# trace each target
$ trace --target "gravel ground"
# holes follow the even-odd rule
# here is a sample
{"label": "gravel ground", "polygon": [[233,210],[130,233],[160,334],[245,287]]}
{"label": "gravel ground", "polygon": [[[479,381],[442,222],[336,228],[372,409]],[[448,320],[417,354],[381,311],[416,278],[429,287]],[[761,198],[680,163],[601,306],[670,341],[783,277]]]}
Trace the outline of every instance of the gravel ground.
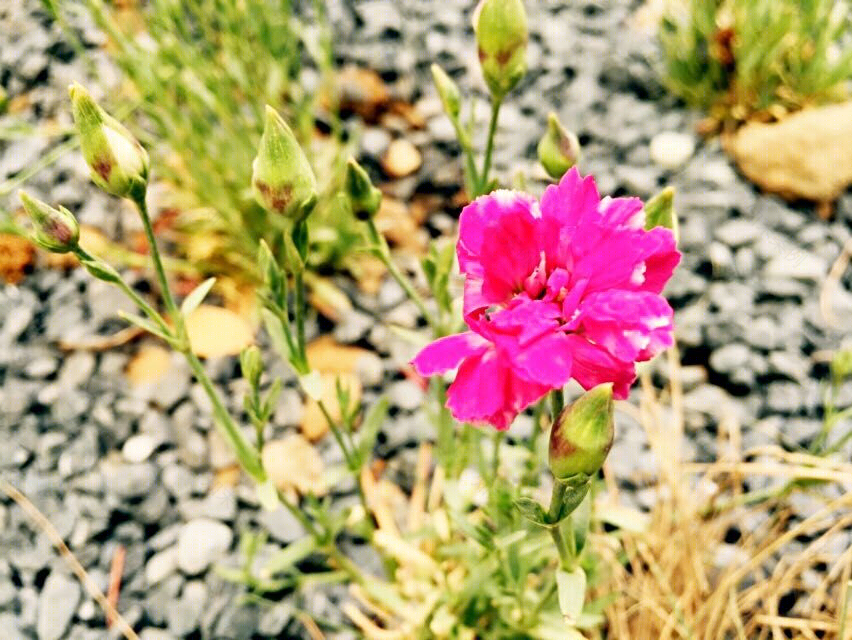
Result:
{"label": "gravel ground", "polygon": [[[820,222],[809,207],[794,208],[771,196],[762,195],[735,172],[716,142],[704,143],[692,134],[697,117],[664,93],[653,67],[654,43],[628,26],[634,6],[627,2],[530,3],[529,75],[503,108],[494,166],[505,177],[520,171],[541,179],[534,148],[551,108],[580,137],[584,152],[582,171],[594,174],[602,193],[649,196],[668,183],[676,187],[684,262],[667,291],[677,310],[677,333],[682,355],[689,456],[703,461],[715,458],[719,424],[735,419],[743,426],[743,447],[774,443],[792,447],[809,443],[819,429],[825,368],[819,353],[838,346],[843,335],[828,328],[818,306],[818,285],[850,235],[852,195],[841,197],[833,222]],[[104,352],[59,350],[58,341],[79,342],[121,328],[114,311],[128,306],[118,294],[82,273],[37,270],[19,285],[0,288],[0,428],[7,445],[0,449],[0,472],[43,510],[96,581],[105,589],[110,565],[119,545],[127,551],[120,608],[145,639],[302,637],[290,614],[296,605],[323,619],[340,620],[335,590],[285,598],[275,607],[235,606],[240,591],[211,570],[212,564],[237,562],[237,531],[264,528],[270,532],[269,553],[300,536],[300,525],[284,513],[261,514],[249,489],[213,489],[214,471],[232,462],[211,431],[211,416],[187,369],[176,362],[165,381],[142,388],[128,386],[122,373],[137,344]],[[416,192],[453,191],[461,179],[453,133],[428,80],[428,65],[437,60],[477,97],[477,118],[488,116],[470,26],[470,2],[425,0],[344,2],[330,2],[339,57],[377,69],[399,97],[416,103],[428,122],[425,130],[407,136],[424,154],[420,172],[392,186],[403,200]],[[105,638],[100,612],[41,535],[34,532],[20,510],[0,500],[0,635],[4,640]],[[12,98],[28,94],[30,122],[53,118],[68,123],[65,85],[92,72],[68,47],[34,0],[0,9],[0,81]],[[376,301],[358,297],[360,308],[334,329],[339,340],[372,342],[383,362],[365,381],[367,402],[388,384],[396,416],[388,426],[381,452],[409,465],[415,441],[429,434],[417,389],[395,374],[410,353],[374,322],[372,312],[402,299],[398,288],[386,282]],[[79,212],[81,220],[115,236],[139,223],[91,186],[77,153],[64,156],[27,183],[33,194]],[[639,426],[622,417],[610,462],[629,499],[646,508],[653,496],[644,491],[655,466]],[[0,142],[0,181],[28,168],[51,144],[39,137]],[[92,53],[100,92],[118,77],[106,58],[95,51],[103,36],[80,19],[76,23]],[[276,434],[292,432],[298,422],[299,400],[291,385],[275,417]],[[233,358],[207,362],[215,381],[239,404]],[[395,133],[367,126],[362,144],[365,158],[376,163]],[[850,317],[852,296],[839,292],[832,301],[836,317]],[[416,320],[409,304],[394,310],[394,320],[411,324]],[[339,453],[327,441],[319,447],[327,463],[339,460]],[[432,226],[448,228],[449,214],[435,214]]]}

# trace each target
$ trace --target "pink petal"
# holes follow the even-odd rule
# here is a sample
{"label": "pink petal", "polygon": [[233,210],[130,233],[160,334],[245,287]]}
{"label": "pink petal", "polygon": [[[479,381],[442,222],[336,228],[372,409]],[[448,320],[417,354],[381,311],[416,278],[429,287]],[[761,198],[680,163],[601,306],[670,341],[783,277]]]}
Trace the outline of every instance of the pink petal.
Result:
{"label": "pink petal", "polygon": [[544,385],[552,389],[561,388],[570,380],[572,371],[572,359],[571,342],[566,334],[561,332],[556,332],[538,339],[517,352],[512,356],[511,361],[512,366],[519,376],[529,381]]}
{"label": "pink petal", "polygon": [[604,223],[609,226],[623,226],[635,229],[643,229],[645,223],[644,206],[641,199],[634,197],[624,198],[620,197],[618,198],[604,198],[601,202],[602,213],[601,213]]}
{"label": "pink petal", "polygon": [[618,360],[601,346],[594,344],[577,334],[569,334],[573,358],[572,371],[572,377],[584,388],[588,390],[599,384],[613,382],[613,394],[616,399],[626,399],[629,393],[629,389],[636,376],[634,362]]}
{"label": "pink petal", "polygon": [[680,254],[675,247],[674,239],[670,230],[659,227],[649,231],[624,228],[606,228],[600,222],[586,226],[577,235],[571,249],[574,259],[574,278],[589,280],[588,291],[602,291],[610,289],[639,290],[660,293],[680,260]]}
{"label": "pink petal", "polygon": [[571,269],[569,248],[577,231],[591,221],[600,219],[599,207],[600,197],[593,177],[582,178],[575,166],[565,174],[558,184],[549,186],[542,196],[541,207],[540,241],[547,257],[548,269],[559,266]]}
{"label": "pink petal", "polygon": [[505,430],[522,410],[545,395],[550,390],[546,386],[528,382],[518,378],[506,364],[500,359],[494,350],[468,358],[461,366],[455,380],[448,389],[446,406],[457,420],[467,422],[480,423],[485,422],[500,430]]}
{"label": "pink petal", "polygon": [[530,195],[503,190],[479,198],[465,208],[461,213],[457,250],[461,272],[466,275],[466,285],[464,311],[466,316],[475,314],[493,304],[506,304],[515,293],[523,290],[529,278],[541,261],[537,240],[537,221],[533,213],[536,202]]}
{"label": "pink petal", "polygon": [[486,236],[486,231],[490,224],[506,215],[527,215],[532,218],[532,210],[536,203],[533,197],[523,193],[504,190],[500,190],[478,198],[466,206],[461,213],[459,223],[459,238],[457,250],[461,273],[482,273],[482,266],[480,258]]}
{"label": "pink petal", "polygon": [[441,338],[424,347],[411,362],[415,369],[421,376],[429,376],[441,373],[457,368],[465,358],[478,354],[486,350],[488,344],[485,339],[472,332],[466,332]]}
{"label": "pink petal", "polygon": [[642,291],[630,291],[610,290],[589,295],[582,302],[577,321],[577,331],[596,344],[604,348],[619,360],[628,361],[641,361],[649,359],[672,344],[673,312],[667,301],[659,295]]}

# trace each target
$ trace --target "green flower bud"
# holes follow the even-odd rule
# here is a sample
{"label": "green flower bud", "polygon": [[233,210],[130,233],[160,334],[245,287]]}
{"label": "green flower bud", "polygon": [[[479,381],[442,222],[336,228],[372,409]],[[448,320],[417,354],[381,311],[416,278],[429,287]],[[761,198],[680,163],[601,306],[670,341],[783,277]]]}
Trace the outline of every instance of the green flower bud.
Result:
{"label": "green flower bud", "polygon": [[580,146],[576,135],[563,127],[555,113],[551,112],[548,117],[548,123],[547,130],[538,143],[537,150],[539,160],[549,175],[557,181],[580,160]]}
{"label": "green flower bud", "polygon": [[306,157],[290,128],[273,108],[267,105],[264,131],[260,141],[258,154],[253,164],[252,184],[256,199],[267,211],[296,220],[301,219],[309,214],[317,200],[317,187],[315,177]]}
{"label": "green flower bud", "polygon": [[561,412],[555,421],[551,431],[549,453],[550,468],[555,478],[562,480],[580,474],[593,475],[601,468],[612,445],[614,434],[614,429],[612,385],[607,382],[588,391]]}
{"label": "green flower bud", "polygon": [[81,85],[74,83],[69,88],[72,106],[72,114],[79,133],[82,153],[91,170],[91,177],[96,185],[108,193],[121,197],[127,197],[144,190],[147,184],[149,165],[149,159],[145,150],[126,128],[113,118],[104,112]]}
{"label": "green flower bud", "polygon": [[379,209],[382,198],[381,191],[373,185],[366,171],[351,157],[347,164],[345,183],[345,192],[355,217],[360,220],[367,220],[373,217]]}
{"label": "green flower bud", "polygon": [[458,119],[461,107],[460,97],[460,93],[457,85],[441,67],[436,64],[432,64],[431,67],[432,76],[444,109],[448,116],[453,120]]}
{"label": "green flower bud", "polygon": [[667,187],[654,196],[645,203],[645,228],[648,230],[658,227],[662,227],[671,229],[677,242],[679,233],[677,217],[674,208],[674,195],[675,191],[673,187]]}
{"label": "green flower bud", "polygon": [[263,369],[263,364],[260,350],[256,345],[252,345],[245,348],[240,354],[240,362],[242,374],[252,387],[256,388],[259,384]]}
{"label": "green flower bud", "polygon": [[79,225],[73,214],[63,207],[54,208],[41,201],[31,198],[25,191],[20,191],[18,195],[34,226],[34,232],[32,239],[37,245],[49,251],[57,253],[66,253],[73,250],[77,247],[79,239]]}
{"label": "green flower bud", "polygon": [[479,58],[485,80],[493,97],[500,100],[514,88],[526,72],[526,48],[528,36],[526,14],[522,0],[481,0],[474,14],[473,21],[477,39]]}

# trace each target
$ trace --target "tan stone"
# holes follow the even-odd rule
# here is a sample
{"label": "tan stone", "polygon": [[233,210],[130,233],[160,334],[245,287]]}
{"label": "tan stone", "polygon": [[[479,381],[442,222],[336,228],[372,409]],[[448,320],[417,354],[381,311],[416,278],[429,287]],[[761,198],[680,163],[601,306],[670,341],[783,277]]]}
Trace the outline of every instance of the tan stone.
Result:
{"label": "tan stone", "polygon": [[129,381],[134,385],[138,385],[155,382],[163,377],[171,366],[171,353],[166,349],[158,345],[145,345],[130,361],[125,372]]}
{"label": "tan stone", "polygon": [[382,163],[383,168],[388,175],[395,178],[401,178],[412,174],[418,170],[422,163],[422,158],[421,154],[415,145],[402,137],[391,142],[383,158]]}
{"label": "tan stone", "polygon": [[186,327],[193,350],[199,357],[218,357],[228,355],[236,355],[253,342],[253,331],[247,322],[240,316],[228,309],[203,304],[186,317]]}
{"label": "tan stone", "polygon": [[263,448],[262,457],[263,463],[269,477],[278,489],[286,493],[295,491],[302,495],[311,494],[322,496],[328,491],[323,478],[324,464],[319,454],[310,442],[300,435],[293,434],[280,439],[267,442]]}
{"label": "tan stone", "polygon": [[[337,395],[337,381],[339,380],[341,387],[349,391],[349,404],[350,408],[359,406],[362,394],[362,386],[359,378],[353,373],[346,372],[334,373],[325,372],[321,374],[322,380],[322,401],[332,420],[338,423],[341,419],[341,409]],[[327,434],[329,430],[329,424],[318,403],[312,399],[308,398],[305,405],[301,426],[303,435],[311,441],[317,441]]]}
{"label": "tan stone", "polygon": [[820,202],[834,201],[852,181],[852,102],[804,110],[794,114],[777,123],[768,124],[758,123],[747,124],[726,141],[726,148],[744,174],[763,189],[789,199],[804,199]]}

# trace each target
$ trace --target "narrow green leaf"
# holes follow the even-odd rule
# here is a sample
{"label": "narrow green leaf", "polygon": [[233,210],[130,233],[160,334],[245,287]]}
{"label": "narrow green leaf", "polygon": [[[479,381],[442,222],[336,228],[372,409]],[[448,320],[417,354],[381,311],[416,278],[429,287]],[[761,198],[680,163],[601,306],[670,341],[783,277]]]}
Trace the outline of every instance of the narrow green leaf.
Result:
{"label": "narrow green leaf", "polygon": [[383,396],[378,399],[369,409],[366,414],[362,425],[359,431],[359,440],[358,449],[361,463],[363,464],[369,459],[375,445],[381,427],[387,416],[389,408],[389,400]]}
{"label": "narrow green leaf", "polygon": [[188,316],[201,304],[208,294],[216,281],[216,277],[211,277],[200,284],[188,294],[181,305],[181,312],[184,316]]}
{"label": "narrow green leaf", "polygon": [[524,518],[541,527],[549,527],[553,523],[549,523],[547,514],[539,502],[529,497],[520,497],[514,500],[514,504]]}
{"label": "narrow green leaf", "polygon": [[118,310],[117,315],[124,320],[168,342],[171,342],[171,337],[167,335],[158,327],[153,323],[145,318],[135,314],[125,312],[122,310]]}
{"label": "narrow green leaf", "polygon": [[581,615],[585,598],[586,578],[584,570],[580,567],[576,567],[573,571],[569,572],[562,570],[557,571],[556,576],[560,611],[569,625],[575,626]]}
{"label": "narrow green leaf", "polygon": [[310,535],[291,543],[281,551],[273,556],[263,567],[263,572],[268,576],[273,576],[279,573],[290,571],[299,562],[315,551],[317,547],[315,540]]}
{"label": "narrow green leaf", "polygon": [[551,520],[551,524],[556,524],[570,515],[582,502],[588,493],[591,485],[589,477],[584,474],[577,474],[583,476],[575,481],[569,481],[561,506],[560,512]]}

